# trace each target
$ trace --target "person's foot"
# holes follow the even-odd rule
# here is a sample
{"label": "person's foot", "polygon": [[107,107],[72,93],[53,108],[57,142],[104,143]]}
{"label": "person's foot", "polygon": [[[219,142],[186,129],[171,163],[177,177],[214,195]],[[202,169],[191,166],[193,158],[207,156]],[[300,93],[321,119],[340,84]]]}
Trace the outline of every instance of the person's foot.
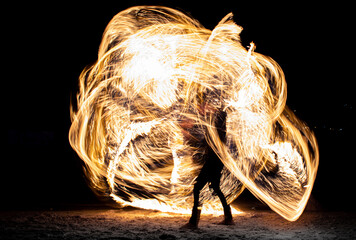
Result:
{"label": "person's foot", "polygon": [[201,207],[193,207],[192,212],[192,214],[188,223],[182,226],[181,229],[196,229],[198,228],[198,224],[200,219],[201,211]]}
{"label": "person's foot", "polygon": [[189,222],[188,223],[184,225],[181,227],[179,228],[182,229],[190,229],[191,230],[198,229],[198,226]]}
{"label": "person's foot", "polygon": [[220,221],[220,224],[225,225],[234,225],[234,223],[231,211],[231,207],[229,206],[228,206],[224,208],[224,219],[221,223]]}
{"label": "person's foot", "polygon": [[222,225],[234,225],[235,224],[233,220],[234,219],[227,219],[225,218],[224,220],[217,224]]}

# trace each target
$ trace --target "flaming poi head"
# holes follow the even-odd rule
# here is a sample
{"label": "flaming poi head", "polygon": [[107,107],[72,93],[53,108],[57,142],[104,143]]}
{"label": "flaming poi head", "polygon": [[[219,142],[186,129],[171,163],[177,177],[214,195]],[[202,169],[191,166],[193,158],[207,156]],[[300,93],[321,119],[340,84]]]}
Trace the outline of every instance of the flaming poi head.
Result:
{"label": "flaming poi head", "polygon": [[[172,212],[189,213],[193,202],[193,185],[202,165],[201,156],[204,152],[204,148],[199,147],[199,141],[205,138],[224,164],[220,186],[228,202],[232,202],[246,188],[281,216],[291,221],[296,220],[304,210],[313,186],[318,166],[318,147],[313,133],[286,106],[286,82],[281,68],[270,58],[254,52],[253,44],[246,50],[241,44],[239,35],[242,29],[232,21],[232,14],[228,14],[212,31],[204,28],[199,22],[174,9],[154,6],[138,6],[122,11],[113,18],[104,32],[96,63],[83,71],[80,77],[80,88],[77,98],[77,108],[71,110],[72,124],[69,135],[71,145],[85,163],[87,176],[93,188],[109,195],[120,204]],[[211,195],[209,187],[205,186],[200,195],[205,204],[203,211],[212,213],[219,210],[218,199]],[[226,140],[222,142],[216,130],[214,118],[218,109],[226,112]]]}

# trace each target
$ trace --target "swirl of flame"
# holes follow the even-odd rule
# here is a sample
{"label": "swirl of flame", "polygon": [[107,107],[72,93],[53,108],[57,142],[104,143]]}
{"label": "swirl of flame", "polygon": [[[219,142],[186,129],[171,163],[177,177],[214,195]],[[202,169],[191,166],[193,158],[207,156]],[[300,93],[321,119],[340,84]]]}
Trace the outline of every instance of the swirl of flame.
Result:
{"label": "swirl of flame", "polygon": [[[271,59],[255,52],[253,43],[247,51],[241,44],[239,36],[242,28],[233,22],[231,12],[212,31],[204,28],[195,20],[176,10],[165,7],[141,6],[130,8],[117,14],[108,25],[103,35],[96,63],[83,71],[80,77],[80,90],[77,96],[77,110],[71,110],[72,124],[69,134],[70,144],[86,164],[86,173],[93,188],[109,195],[120,204],[173,212],[189,213],[193,202],[192,191],[194,182],[202,165],[199,159],[203,150],[195,144],[190,144],[185,135],[187,131],[197,139],[205,138],[224,164],[220,186],[229,204],[246,188],[281,216],[291,221],[298,219],[305,207],[313,186],[319,162],[317,142],[313,134],[286,106],[286,83],[281,67]],[[222,143],[214,125],[214,111],[207,110],[203,115],[199,109],[203,100],[213,109],[221,108],[227,113],[226,128],[226,142]],[[209,187],[205,186],[201,193],[207,212],[214,212],[219,204],[209,191]]]}

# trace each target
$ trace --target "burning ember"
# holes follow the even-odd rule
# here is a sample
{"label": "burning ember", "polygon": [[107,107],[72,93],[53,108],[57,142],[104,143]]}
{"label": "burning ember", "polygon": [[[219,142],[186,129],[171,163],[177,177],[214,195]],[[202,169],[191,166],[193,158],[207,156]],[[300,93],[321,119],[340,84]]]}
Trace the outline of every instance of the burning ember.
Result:
{"label": "burning ember", "polygon": [[[220,186],[229,204],[246,188],[281,216],[291,221],[298,219],[304,209],[310,195],[316,175],[319,161],[317,144],[313,133],[286,106],[286,84],[283,72],[277,63],[270,58],[254,52],[253,43],[247,51],[241,44],[239,35],[242,29],[232,21],[232,14],[228,14],[212,31],[205,28],[196,21],[176,10],[164,7],[141,6],[130,8],[117,14],[107,26],[99,49],[98,60],[94,65],[84,70],[80,77],[80,91],[77,97],[77,109],[71,111],[72,123],[69,134],[70,144],[86,164],[86,172],[93,188],[111,196],[118,204],[171,212],[190,213],[193,202],[193,184],[203,164],[198,158],[203,152],[186,137],[205,138],[224,164]],[[206,184],[199,197],[205,202],[203,213],[216,213],[221,210],[218,198],[213,196]],[[226,112],[226,144],[221,141],[216,130],[214,111],[219,108]]]}

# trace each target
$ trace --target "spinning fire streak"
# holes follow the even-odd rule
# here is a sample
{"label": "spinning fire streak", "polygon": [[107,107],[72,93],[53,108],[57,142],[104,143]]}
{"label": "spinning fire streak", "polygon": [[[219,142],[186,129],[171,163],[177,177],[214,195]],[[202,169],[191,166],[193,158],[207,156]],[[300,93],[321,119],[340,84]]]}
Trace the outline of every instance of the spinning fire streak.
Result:
{"label": "spinning fire streak", "polygon": [[[286,84],[283,72],[277,63],[270,58],[254,52],[253,42],[247,51],[241,44],[239,36],[242,28],[233,22],[232,14],[228,14],[211,32],[195,20],[176,10],[164,7],[141,6],[130,8],[117,14],[108,25],[103,35],[96,63],[83,71],[80,77],[80,90],[77,96],[77,107],[71,107],[72,124],[69,135],[71,145],[85,163],[87,175],[93,188],[110,196],[122,206],[127,205],[170,212],[189,213],[193,202],[193,184],[203,164],[200,159],[203,150],[191,143],[190,139],[206,139],[224,164],[220,186],[229,204],[246,188],[278,214],[290,221],[298,219],[305,207],[311,192],[317,172],[319,159],[317,142],[312,132],[286,106]],[[215,213],[220,210],[218,198],[213,196],[206,185],[199,196],[205,202],[203,213]],[[226,143],[221,141],[214,125],[215,109],[223,109],[226,113]]]}

